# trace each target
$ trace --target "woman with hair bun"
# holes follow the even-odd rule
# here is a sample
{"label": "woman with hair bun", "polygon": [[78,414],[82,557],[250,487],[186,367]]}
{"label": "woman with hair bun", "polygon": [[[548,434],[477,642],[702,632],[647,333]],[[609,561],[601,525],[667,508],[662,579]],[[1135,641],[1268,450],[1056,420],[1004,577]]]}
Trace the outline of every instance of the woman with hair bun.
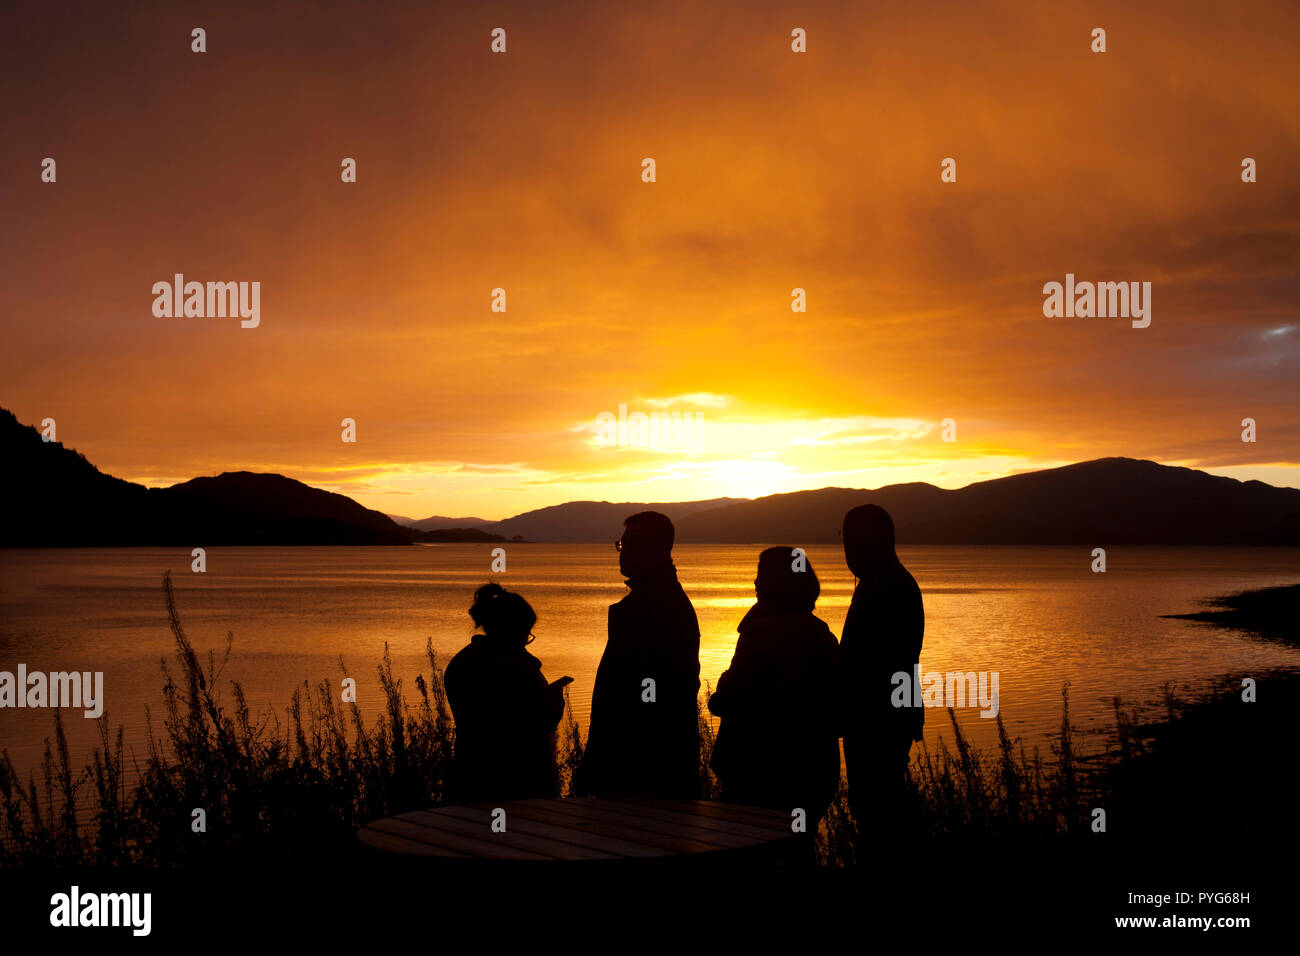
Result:
{"label": "woman with hair bun", "polygon": [[541,672],[541,662],[526,650],[537,617],[525,598],[492,582],[477,589],[469,613],[477,629],[482,629],[448,664],[443,678],[456,729],[454,758],[447,783],[448,803],[556,797],[559,793],[554,757],[554,731],[564,711],[563,687],[573,680],[566,676],[549,685]]}

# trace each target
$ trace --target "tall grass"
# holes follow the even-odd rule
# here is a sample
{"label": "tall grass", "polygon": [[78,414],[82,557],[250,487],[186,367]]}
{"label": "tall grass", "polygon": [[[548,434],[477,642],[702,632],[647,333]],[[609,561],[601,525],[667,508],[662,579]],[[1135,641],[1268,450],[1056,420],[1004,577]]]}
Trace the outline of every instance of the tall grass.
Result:
{"label": "tall grass", "polygon": [[[0,865],[176,865],[288,855],[332,854],[352,845],[354,828],[370,820],[440,802],[456,742],[438,658],[426,642],[428,673],[416,676],[413,698],[394,675],[387,645],[377,670],[385,707],[370,726],[356,703],[341,703],[340,688],[327,679],[295,689],[282,722],[274,713],[253,716],[240,683],[229,681],[229,698],[220,689],[221,673],[233,647],[230,634],[220,661],[210,652],[205,667],[181,624],[169,573],[162,584],[174,646],[174,663],[163,662],[162,734],[155,736],[155,715],[146,708],[148,752],[127,771],[122,728],[112,731],[105,717],[98,719],[100,742],[80,772],[73,769],[59,712],[54,711],[54,738],[47,739],[39,786],[33,772],[24,786],[6,749],[0,754]],[[1049,763],[1009,738],[999,716],[997,751],[986,754],[970,744],[950,708],[954,750],[940,739],[934,752],[919,744],[905,780],[907,832],[915,835],[1064,834],[1086,829],[1090,774],[1083,771],[1073,740],[1067,686],[1063,690],[1063,717]],[[828,864],[852,864],[874,835],[858,832],[842,785],[818,836],[819,859]],[[568,796],[583,753],[583,739],[566,693],[565,713],[556,736],[555,774],[559,792]],[[700,795],[716,798],[721,788],[708,766],[715,733],[713,718],[700,706]],[[1139,733],[1115,700],[1119,761],[1140,753]],[[205,832],[199,832],[196,810],[202,810]]]}
{"label": "tall grass", "polygon": [[[42,793],[33,778],[24,788],[7,751],[0,751],[0,793],[4,821],[0,828],[0,864],[15,865],[84,863],[114,865],[144,862],[165,866],[206,858],[285,854],[338,846],[362,821],[438,802],[454,750],[454,734],[439,663],[430,642],[425,645],[430,677],[416,676],[416,700],[408,699],[393,672],[388,646],[377,669],[386,707],[371,727],[356,703],[340,704],[340,691],[327,678],[311,688],[306,682],[292,694],[285,726],[271,713],[254,719],[240,683],[231,681],[229,701],[219,690],[220,667],[212,654],[204,668],[180,621],[169,574],[163,581],[177,671],[163,662],[163,740],[155,735],[154,715],[145,708],[149,745],[143,764],[134,766],[137,782],[128,788],[121,728],[112,736],[105,719],[100,719],[101,744],[81,774],[72,771],[61,721],[55,710],[55,746],[47,740]],[[78,823],[77,807],[89,810],[89,823]],[[574,755],[562,746],[561,762],[571,765]],[[202,810],[204,832],[200,833],[196,810]]]}
{"label": "tall grass", "polygon": [[[1114,750],[1080,760],[1075,743],[1076,731],[1069,719],[1068,682],[1063,689],[1062,724],[1051,742],[1052,760],[1046,766],[1038,746],[1028,755],[1022,742],[1009,738],[1000,713],[996,719],[998,748],[988,753],[971,745],[952,708],[946,708],[954,732],[952,750],[940,736],[933,751],[923,742],[916,745],[903,782],[903,794],[898,819],[891,820],[886,833],[861,832],[850,812],[847,789],[844,780],[822,824],[818,839],[818,856],[822,863],[847,866],[866,858],[866,851],[882,842],[895,844],[915,837],[1058,836],[1088,832],[1091,824],[1090,808],[1101,795],[1103,768],[1117,758]],[[1122,742],[1137,735],[1131,723],[1123,723],[1119,738]],[[1117,716],[1122,714],[1115,699]]]}

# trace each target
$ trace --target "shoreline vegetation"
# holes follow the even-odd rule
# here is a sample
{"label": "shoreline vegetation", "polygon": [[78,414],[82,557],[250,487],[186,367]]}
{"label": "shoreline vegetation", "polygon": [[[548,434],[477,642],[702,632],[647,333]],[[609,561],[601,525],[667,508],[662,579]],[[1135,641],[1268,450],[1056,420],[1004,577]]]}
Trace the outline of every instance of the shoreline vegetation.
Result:
{"label": "shoreline vegetation", "polygon": [[1163,617],[1201,622],[1221,627],[1249,631],[1267,638],[1278,639],[1294,646],[1300,645],[1300,583],[1237,593],[1210,599],[1205,603],[1215,609],[1200,612],[1167,615]]}
{"label": "shoreline vegetation", "polygon": [[[162,582],[175,649],[173,662],[162,662],[164,713],[145,713],[150,744],[142,762],[124,754],[124,731],[99,718],[100,743],[82,770],[74,769],[57,709],[52,740],[47,737],[41,779],[20,780],[7,751],[0,751],[0,867],[242,865],[258,860],[356,853],[355,828],[377,818],[440,803],[456,739],[437,657],[427,642],[428,676],[416,675],[412,696],[394,675],[387,648],[377,669],[386,707],[376,722],[368,725],[356,703],[340,704],[339,686],[327,679],[294,690],[283,721],[274,713],[252,715],[239,683],[229,681],[229,697],[220,690],[221,671],[233,648],[230,634],[221,657],[210,651],[205,665],[183,629],[168,573]],[[1115,723],[1102,748],[1084,751],[1069,716],[1069,684],[1062,686],[1062,724],[1045,752],[1008,736],[999,715],[997,747],[984,750],[971,746],[950,708],[951,741],[914,745],[908,777],[908,815],[900,830],[913,838],[1076,838],[1095,833],[1096,809],[1106,810],[1106,830],[1123,839],[1181,839],[1189,832],[1216,840],[1295,837],[1299,825],[1286,795],[1290,767],[1277,758],[1300,712],[1300,669],[1219,678],[1194,699],[1180,700],[1166,683],[1163,714],[1144,716],[1114,697]],[[1222,610],[1178,617],[1265,634],[1294,633],[1300,584],[1214,599]],[[854,824],[842,782],[817,838],[818,860],[825,865],[853,865],[885,841]],[[557,735],[555,771],[562,796],[574,795],[573,777],[582,757],[584,737],[567,704]],[[716,799],[720,787],[708,767],[716,724],[700,706],[700,794]],[[1258,702],[1243,702],[1242,678],[1257,682]],[[205,832],[195,832],[197,809],[204,812]]]}

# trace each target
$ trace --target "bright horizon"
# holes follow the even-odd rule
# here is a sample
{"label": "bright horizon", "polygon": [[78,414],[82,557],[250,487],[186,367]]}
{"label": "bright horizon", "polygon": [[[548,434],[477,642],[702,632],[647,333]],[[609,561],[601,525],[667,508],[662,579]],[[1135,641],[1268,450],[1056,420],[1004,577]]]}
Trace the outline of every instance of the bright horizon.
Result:
{"label": "bright horizon", "polygon": [[[571,500],[677,501],[924,481],[944,488],[1107,456],[1140,458],[1300,488],[1300,324],[1295,250],[1300,191],[1288,164],[1300,140],[1291,62],[1300,8],[1266,1],[1197,15],[1166,1],[1142,8],[1094,4],[1043,9],[852,10],[841,4],[746,4],[744,15],[671,3],[651,11],[582,4],[375,12],[268,10],[239,2],[203,12],[208,52],[190,53],[191,13],[165,7],[43,16],[19,25],[3,77],[13,115],[1,145],[7,348],[0,360],[0,402],[28,425],[55,418],[58,438],[108,474],[156,487],[225,471],[277,472],[393,515],[499,518]],[[158,318],[151,287],[180,273],[188,280],[260,282],[260,325],[242,329],[238,318]],[[1045,318],[1042,287],[1071,273],[1081,281],[1151,282],[1151,326],[1116,318]],[[632,411],[702,414],[696,448],[600,447],[597,416]],[[1106,26],[1109,51],[1091,53],[1089,32]],[[507,53],[489,51],[494,26],[508,29]],[[808,53],[790,51],[793,26],[807,29]],[[1258,162],[1258,182],[1241,182],[1242,157]],[[39,181],[45,156],[58,160],[56,183]],[[356,158],[357,182],[340,181],[342,158]],[[943,158],[956,158],[957,182],[940,182]],[[643,157],[656,159],[656,182],[641,182]],[[1258,441],[1242,442],[1242,419],[1257,421]],[[791,312],[793,289],[806,290],[807,312]],[[355,419],[357,442],[342,442],[342,419]],[[495,288],[506,289],[506,312],[490,310]]]}
{"label": "bright horizon", "polygon": [[[771,494],[780,494],[788,491],[815,490],[830,487],[845,487],[852,488],[859,487],[867,491],[874,491],[891,484],[900,484],[912,481],[927,481],[923,478],[916,478],[889,482],[879,485],[866,485],[862,486],[826,484],[816,485],[805,488],[782,489],[774,492],[767,492],[757,495],[713,495],[702,498],[682,498],[678,499],[664,498],[580,498],[573,498],[550,502],[525,509],[529,511],[557,504],[561,504],[571,501],[625,501],[629,503],[658,503],[662,504],[693,501],[727,497],[731,498],[751,500]],[[508,514],[493,515],[461,513],[454,514],[446,512],[433,512],[418,514],[406,514],[399,512],[383,512],[390,515],[415,520],[421,520],[435,516],[454,518],[479,518],[485,520],[504,520],[515,516],[524,512],[512,512]],[[1253,479],[1264,481],[1268,480],[1256,474],[1241,474],[1239,469],[1201,469],[1208,473],[1243,480]],[[925,482],[930,484],[949,489],[956,489],[980,481],[989,480],[989,477],[981,477],[958,483],[941,483],[933,481]],[[1019,474],[1072,464],[1074,462],[1062,462],[1055,465],[1045,465],[1041,467],[1021,469],[1007,474]],[[380,511],[385,510],[381,507],[368,503],[358,496],[353,498],[365,506]],[[140,482],[150,487],[167,487],[175,482],[150,483]],[[1253,471],[1267,473],[1278,469],[1253,469]],[[245,471],[251,469],[238,469],[230,468],[223,471]],[[1293,486],[1278,485],[1271,481],[1267,483],[1280,487],[1295,487]],[[1006,477],[1009,475],[996,475],[991,477]],[[1176,463],[1163,462],[1159,464],[1178,464]],[[347,494],[343,489],[338,492]],[[119,474],[112,477],[124,477]],[[73,451],[81,451],[73,447]],[[204,476],[195,475],[190,478]],[[291,478],[296,476],[286,475]],[[1283,474],[1289,473],[1283,470]],[[186,481],[191,479],[180,479]],[[91,459],[92,464],[96,463]],[[305,480],[300,478],[296,480]],[[308,484],[312,483],[303,481]]]}

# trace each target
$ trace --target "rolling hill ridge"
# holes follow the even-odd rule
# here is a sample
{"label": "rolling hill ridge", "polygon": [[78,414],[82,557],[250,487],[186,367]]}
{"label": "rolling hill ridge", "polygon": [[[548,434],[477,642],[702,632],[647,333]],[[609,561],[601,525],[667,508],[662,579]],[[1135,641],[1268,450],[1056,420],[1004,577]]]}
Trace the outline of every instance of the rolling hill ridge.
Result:
{"label": "rolling hill ridge", "polygon": [[239,545],[404,545],[419,541],[531,541],[612,543],[621,532],[623,518],[639,510],[659,510],[673,519],[682,543],[834,543],[845,512],[858,504],[877,503],[891,512],[902,544],[1300,545],[1300,490],[1216,476],[1197,470],[1126,458],[1107,458],[985,481],[950,491],[925,483],[896,484],[872,490],[828,488],[747,499],[723,498],[674,503],[567,502],[497,521],[437,516],[419,521],[396,520],[340,494],[317,489],[285,476],[238,471],[194,479],[165,488],[150,488],[104,474],[79,453],[56,442],[44,442],[39,432],[0,408],[0,490],[10,503],[10,519],[0,524],[0,546]]}

